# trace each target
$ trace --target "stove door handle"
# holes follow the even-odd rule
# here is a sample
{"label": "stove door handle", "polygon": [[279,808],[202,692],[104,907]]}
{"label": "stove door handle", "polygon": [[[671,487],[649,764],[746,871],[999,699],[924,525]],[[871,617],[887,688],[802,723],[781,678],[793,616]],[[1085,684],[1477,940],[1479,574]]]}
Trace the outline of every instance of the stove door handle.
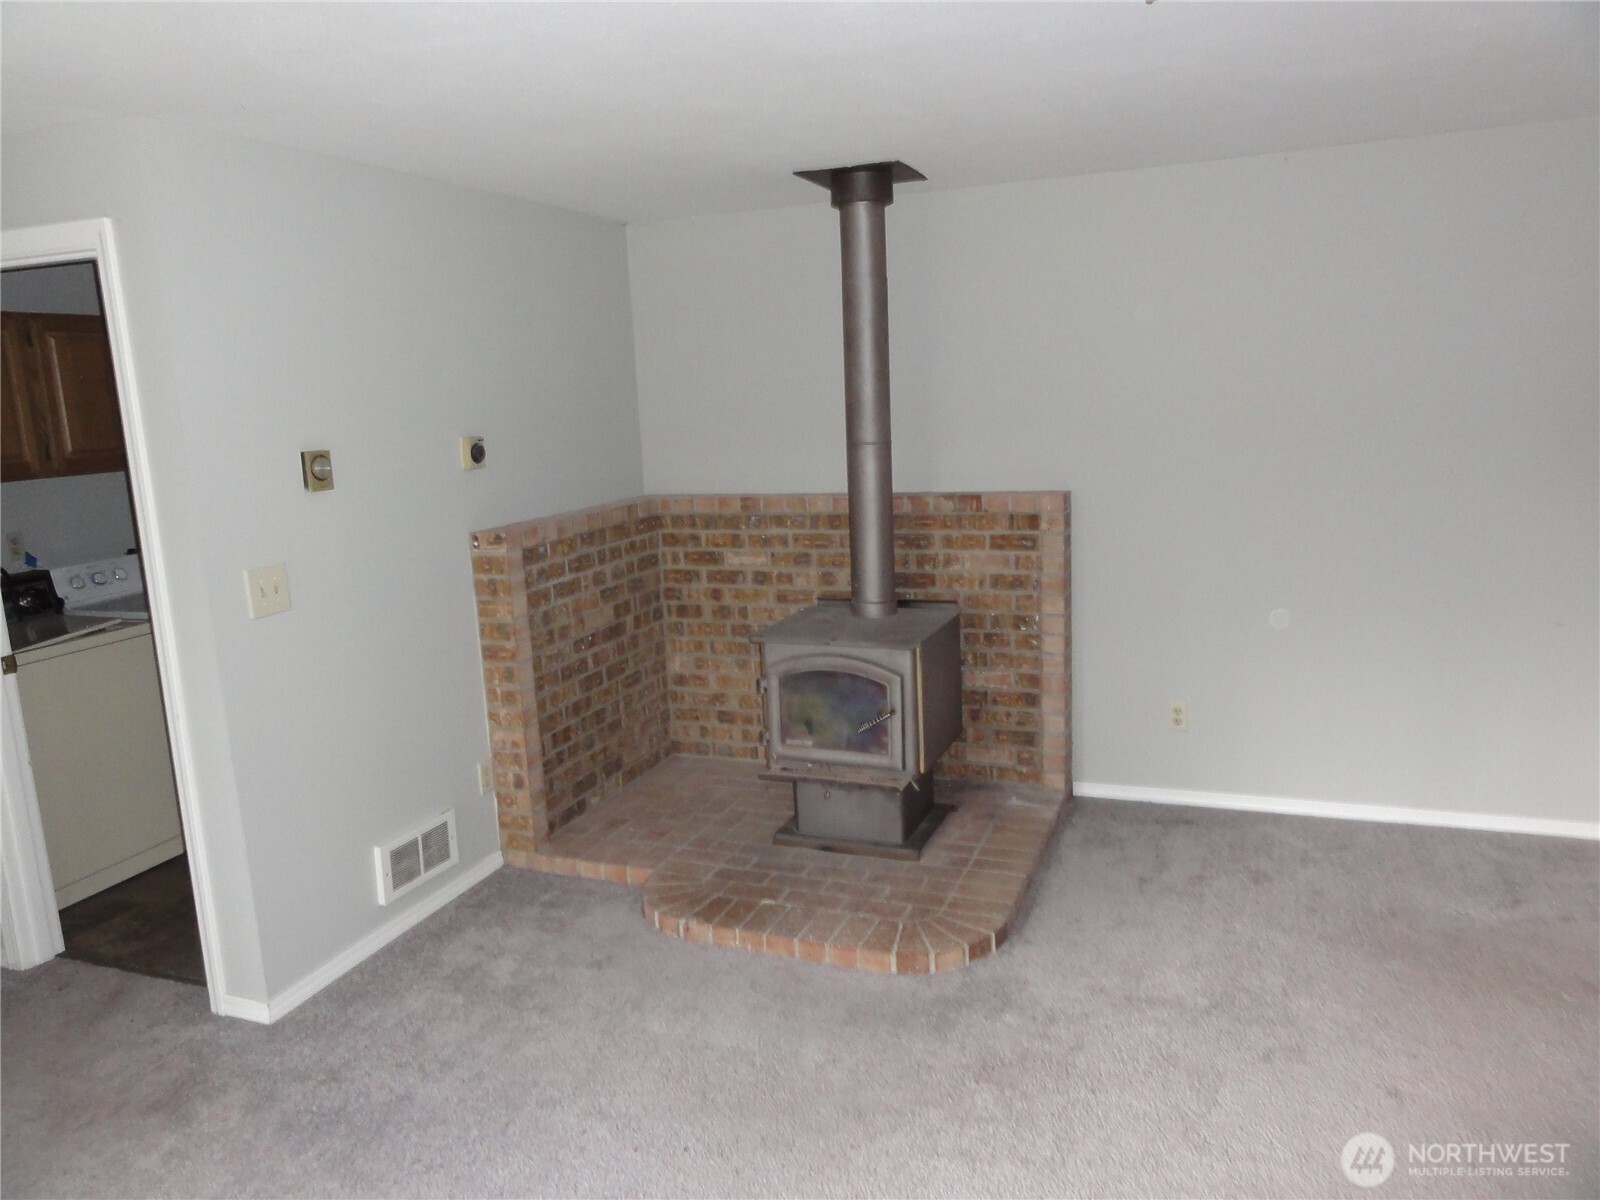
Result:
{"label": "stove door handle", "polygon": [[886,709],[874,718],[859,726],[857,730],[858,734],[863,733],[880,724],[892,718],[895,714],[894,710],[890,709]]}

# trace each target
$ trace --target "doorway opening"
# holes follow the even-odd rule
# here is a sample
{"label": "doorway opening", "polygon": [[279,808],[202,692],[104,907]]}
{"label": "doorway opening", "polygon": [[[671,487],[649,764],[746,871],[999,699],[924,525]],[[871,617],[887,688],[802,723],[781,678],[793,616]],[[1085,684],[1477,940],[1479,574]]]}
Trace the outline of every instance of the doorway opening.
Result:
{"label": "doorway opening", "polygon": [[34,891],[60,925],[55,944],[68,958],[205,986],[207,977],[156,647],[151,631],[139,522],[129,477],[128,447],[98,262],[92,258],[6,268],[0,276],[3,335],[3,433],[0,437],[0,516],[9,674],[24,737],[48,875]]}

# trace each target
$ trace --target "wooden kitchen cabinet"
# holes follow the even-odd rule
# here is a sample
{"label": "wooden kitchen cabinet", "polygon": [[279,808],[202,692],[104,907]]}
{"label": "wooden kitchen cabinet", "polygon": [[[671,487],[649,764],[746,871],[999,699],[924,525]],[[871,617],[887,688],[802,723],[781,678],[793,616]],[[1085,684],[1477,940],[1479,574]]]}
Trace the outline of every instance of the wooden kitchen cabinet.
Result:
{"label": "wooden kitchen cabinet", "polygon": [[126,457],[117,392],[104,320],[98,316],[4,312],[0,317],[0,384],[3,388],[3,421],[0,425],[0,480],[11,481],[126,470]]}

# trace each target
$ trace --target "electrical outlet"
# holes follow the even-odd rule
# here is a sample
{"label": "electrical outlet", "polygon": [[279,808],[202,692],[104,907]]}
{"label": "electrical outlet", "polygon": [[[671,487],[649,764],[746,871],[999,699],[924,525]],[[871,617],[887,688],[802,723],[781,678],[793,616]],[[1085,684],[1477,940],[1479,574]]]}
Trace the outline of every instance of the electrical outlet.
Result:
{"label": "electrical outlet", "polygon": [[6,552],[6,559],[13,564],[18,564],[23,562],[26,553],[23,535],[21,532],[14,531],[5,534]]}
{"label": "electrical outlet", "polygon": [[1180,702],[1174,702],[1169,706],[1168,719],[1169,729],[1176,732],[1186,732],[1188,728],[1188,715],[1187,704]]}
{"label": "electrical outlet", "polygon": [[286,565],[281,563],[245,571],[250,617],[256,619],[284,612],[290,608],[290,598],[287,577]]}
{"label": "electrical outlet", "polygon": [[477,777],[480,794],[486,795],[492,792],[494,786],[492,765],[486,762],[479,762],[477,766]]}

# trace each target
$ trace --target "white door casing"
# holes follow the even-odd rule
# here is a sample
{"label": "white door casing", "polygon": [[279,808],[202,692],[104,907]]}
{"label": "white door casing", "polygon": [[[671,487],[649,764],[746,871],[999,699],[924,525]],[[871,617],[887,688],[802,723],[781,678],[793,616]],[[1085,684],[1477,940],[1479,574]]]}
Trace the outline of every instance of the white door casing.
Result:
{"label": "white door casing", "polygon": [[[129,481],[147,588],[180,812],[183,823],[211,1010],[222,1013],[226,987],[221,975],[219,928],[204,816],[197,787],[192,723],[177,665],[184,652],[173,619],[167,582],[172,576],[164,531],[158,519],[150,477],[151,454],[126,323],[124,299],[111,221],[103,218],[0,232],[0,267],[8,269],[93,260],[97,267],[126,443]],[[3,715],[3,769],[0,774],[0,892],[3,903],[0,956],[7,967],[23,969],[46,961],[62,950],[61,930],[45,850],[16,679],[7,677],[0,692]]]}
{"label": "white door casing", "polygon": [[[12,969],[28,969],[52,958],[64,949],[34,784],[32,768],[22,721],[18,680],[11,674],[0,680],[0,724],[0,853],[0,965]],[[0,626],[0,652],[10,655],[9,631]]]}

